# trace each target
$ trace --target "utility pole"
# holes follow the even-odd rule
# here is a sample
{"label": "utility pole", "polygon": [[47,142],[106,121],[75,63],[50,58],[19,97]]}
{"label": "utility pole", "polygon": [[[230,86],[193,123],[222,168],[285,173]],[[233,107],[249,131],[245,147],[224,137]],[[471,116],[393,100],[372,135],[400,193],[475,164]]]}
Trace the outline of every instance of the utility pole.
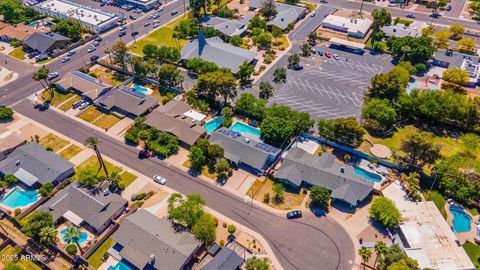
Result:
{"label": "utility pole", "polygon": [[364,0],[362,0],[361,3],[360,11],[360,15],[361,15],[363,10],[363,6]]}

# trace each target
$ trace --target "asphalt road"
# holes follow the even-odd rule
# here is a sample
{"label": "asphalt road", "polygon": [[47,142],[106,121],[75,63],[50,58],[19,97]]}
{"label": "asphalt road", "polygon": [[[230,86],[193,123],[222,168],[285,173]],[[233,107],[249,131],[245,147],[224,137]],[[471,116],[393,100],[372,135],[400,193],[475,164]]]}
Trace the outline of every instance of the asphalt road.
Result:
{"label": "asphalt road", "polygon": [[32,104],[26,100],[17,104],[14,109],[18,112],[53,129],[62,134],[82,143],[87,137],[94,136],[98,137],[101,142],[99,148],[103,154],[139,172],[148,176],[161,175],[167,179],[167,186],[185,194],[198,193],[205,199],[207,206],[236,221],[258,232],[268,241],[279,261],[285,269],[306,270],[336,270],[351,269],[355,254],[353,243],[347,233],[337,222],[327,217],[316,217],[311,213],[305,213],[303,219],[293,220],[288,220],[283,216],[277,215],[251,205],[249,202],[218,187],[197,179],[182,171],[158,159],[139,160],[137,156],[139,151],[134,147],[126,144],[105,134],[89,128],[80,123],[52,110],[41,112],[34,109]]}

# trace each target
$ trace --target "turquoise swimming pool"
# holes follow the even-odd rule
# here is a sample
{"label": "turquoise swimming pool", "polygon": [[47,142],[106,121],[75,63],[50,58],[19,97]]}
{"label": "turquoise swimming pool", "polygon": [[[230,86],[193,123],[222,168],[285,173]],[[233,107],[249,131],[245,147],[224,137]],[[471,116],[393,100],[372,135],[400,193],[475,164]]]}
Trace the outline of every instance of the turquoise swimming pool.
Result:
{"label": "turquoise swimming pool", "polygon": [[38,198],[39,193],[35,190],[24,190],[17,188],[15,188],[0,201],[0,203],[8,207],[13,208],[23,207],[36,202],[39,200],[39,196]]}
{"label": "turquoise swimming pool", "polygon": [[376,182],[380,182],[382,181],[382,177],[379,175],[375,173],[369,172],[361,168],[357,167],[354,168],[354,173],[361,176],[362,177],[367,180]]}
{"label": "turquoise swimming pool", "polygon": [[144,94],[147,94],[149,90],[149,89],[139,85],[134,84],[133,83],[131,88],[135,90]]}
{"label": "turquoise swimming pool", "polygon": [[242,122],[238,121],[229,129],[242,133],[249,133],[255,136],[260,137],[260,130]]}
{"label": "turquoise swimming pool", "polygon": [[204,124],[203,126],[206,130],[208,135],[209,134],[210,134],[222,125],[224,118],[223,116],[219,116]]}
{"label": "turquoise swimming pool", "polygon": [[448,208],[453,216],[453,228],[455,232],[466,232],[470,231],[471,227],[472,218],[463,210],[463,208],[457,205],[452,205]]}
{"label": "turquoise swimming pool", "polygon": [[[69,227],[65,228],[59,233],[64,241],[68,243],[69,241],[70,243],[70,238],[66,236],[66,235],[68,228]],[[80,237],[78,241],[79,245],[80,244],[86,241],[88,236],[87,233],[82,231],[81,233],[80,231]]]}
{"label": "turquoise swimming pool", "polygon": [[137,267],[131,266],[131,264],[126,261],[122,260],[121,260],[114,266],[108,266],[110,267],[106,270],[135,270],[136,268]]}

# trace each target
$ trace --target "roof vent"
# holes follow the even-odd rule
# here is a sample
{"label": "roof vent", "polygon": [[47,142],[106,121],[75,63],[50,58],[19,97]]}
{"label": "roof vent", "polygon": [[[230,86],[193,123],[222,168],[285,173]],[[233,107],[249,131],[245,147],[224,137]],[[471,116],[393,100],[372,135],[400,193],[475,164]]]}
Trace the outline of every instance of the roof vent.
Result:
{"label": "roof vent", "polygon": [[340,171],[341,173],[345,173],[345,167],[342,166],[340,169]]}
{"label": "roof vent", "polygon": [[249,143],[250,141],[250,139],[249,138],[245,138],[244,141],[245,143]]}
{"label": "roof vent", "polygon": [[153,254],[150,255],[149,264],[152,265],[155,263],[155,255]]}
{"label": "roof vent", "polygon": [[16,162],[16,166],[19,166],[21,162],[22,161],[18,160]]}

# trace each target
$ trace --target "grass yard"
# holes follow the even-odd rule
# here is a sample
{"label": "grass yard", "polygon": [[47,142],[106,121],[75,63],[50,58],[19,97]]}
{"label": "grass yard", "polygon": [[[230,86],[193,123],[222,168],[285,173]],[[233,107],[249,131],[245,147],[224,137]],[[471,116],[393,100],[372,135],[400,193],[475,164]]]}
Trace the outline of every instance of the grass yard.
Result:
{"label": "grass yard", "polygon": [[[201,170],[201,175],[205,176],[211,179],[216,181],[217,179],[218,174],[215,172],[214,171],[210,172],[208,166],[206,165],[204,165]],[[191,165],[189,160],[186,160],[182,165],[188,168],[191,168]]]}
{"label": "grass yard", "polygon": [[103,263],[102,256],[107,252],[109,248],[113,246],[115,242],[111,237],[107,238],[104,242],[87,260],[89,264],[90,265],[95,268],[99,268]]}
{"label": "grass yard", "polygon": [[74,94],[70,92],[66,93],[63,93],[55,89],[53,91],[53,97],[51,97],[51,91],[49,90],[44,90],[41,94],[41,100],[44,101],[44,102],[49,100],[51,106],[52,106],[56,107],[64,102],[70,98],[74,96]]}
{"label": "grass yard", "polygon": [[131,47],[130,50],[133,53],[143,56],[143,52],[142,51],[143,47],[147,44],[154,44],[158,46],[165,46],[176,47],[179,45],[180,49],[184,46],[187,40],[178,39],[178,45],[176,41],[172,36],[174,31],[173,32],[174,27],[178,25],[182,20],[189,16],[190,13],[187,13],[187,15],[178,17],[178,18],[152,32],[146,36],[140,39],[135,43],[135,47]]}
{"label": "grass yard", "polygon": [[429,201],[433,201],[445,219],[447,218],[447,214],[445,209],[444,208],[446,201],[443,197],[438,191],[432,190],[429,195],[427,199]]}
{"label": "grass yard", "polygon": [[72,144],[66,148],[59,153],[62,157],[68,160],[70,159],[79,153],[83,150],[82,148],[74,144]]}
{"label": "grass yard", "polygon": [[81,99],[81,97],[77,95],[75,95],[69,99],[58,107],[61,110],[65,112],[71,109],[73,104]]}
{"label": "grass yard", "polygon": [[20,47],[16,48],[9,53],[9,55],[18,59],[23,60],[25,59],[25,54],[26,56],[25,50],[24,52],[23,47]]}
{"label": "grass yard", "polygon": [[107,130],[120,121],[120,118],[119,118],[112,114],[105,114],[94,106],[92,106],[77,116],[80,118],[99,127]]}
{"label": "grass yard", "polygon": [[[82,169],[88,167],[92,167],[96,169],[97,169],[101,166],[100,165],[96,156],[97,155],[92,155],[92,156],[79,165],[78,164],[77,170],[80,169]],[[116,166],[105,160],[104,161],[105,165],[109,173],[109,174],[114,171],[119,172],[117,173],[121,172],[122,169]],[[101,176],[105,176],[103,169],[99,172],[100,177]]]}
{"label": "grass yard", "polygon": [[306,195],[304,194],[302,189],[298,194],[294,191],[287,187],[284,195],[284,201],[279,204],[274,204],[273,199],[274,195],[272,189],[275,182],[269,178],[267,178],[263,181],[257,179],[247,192],[246,195],[251,197],[253,193],[254,199],[258,201],[263,202],[264,194],[266,193],[270,193],[270,202],[267,204],[272,207],[283,210],[287,210],[295,208],[300,206]]}
{"label": "grass yard", "polygon": [[[5,267],[15,262],[11,259],[20,254],[20,249],[18,249],[18,250],[11,245],[7,245],[1,252],[0,250],[0,262],[2,262]],[[41,270],[42,268],[35,264],[32,260],[24,259],[23,260],[19,260],[15,263],[25,269],[34,270]]]}
{"label": "grass yard", "polygon": [[480,246],[475,244],[468,241],[462,246],[467,254],[472,261],[476,269],[480,269]]}
{"label": "grass yard", "polygon": [[56,152],[65,147],[70,144],[69,143],[69,142],[51,133],[49,134],[40,140],[40,145],[44,146],[43,147],[52,149],[53,152]]}
{"label": "grass yard", "polygon": [[93,124],[99,127],[107,130],[109,129],[121,120],[121,119],[116,116],[112,114],[105,114],[98,119]]}
{"label": "grass yard", "polygon": [[411,20],[409,20],[402,18],[399,17],[395,19],[394,21],[395,23],[395,21],[399,23],[397,24],[410,25],[414,22]]}
{"label": "grass yard", "polygon": [[78,115],[79,118],[86,121],[90,123],[92,123],[104,113],[100,111],[94,106],[90,106],[87,110],[83,111],[82,113]]}
{"label": "grass yard", "polygon": [[119,176],[121,176],[121,180],[120,183],[125,185],[125,187],[129,186],[130,184],[138,178],[137,176],[127,171],[125,171]]}

